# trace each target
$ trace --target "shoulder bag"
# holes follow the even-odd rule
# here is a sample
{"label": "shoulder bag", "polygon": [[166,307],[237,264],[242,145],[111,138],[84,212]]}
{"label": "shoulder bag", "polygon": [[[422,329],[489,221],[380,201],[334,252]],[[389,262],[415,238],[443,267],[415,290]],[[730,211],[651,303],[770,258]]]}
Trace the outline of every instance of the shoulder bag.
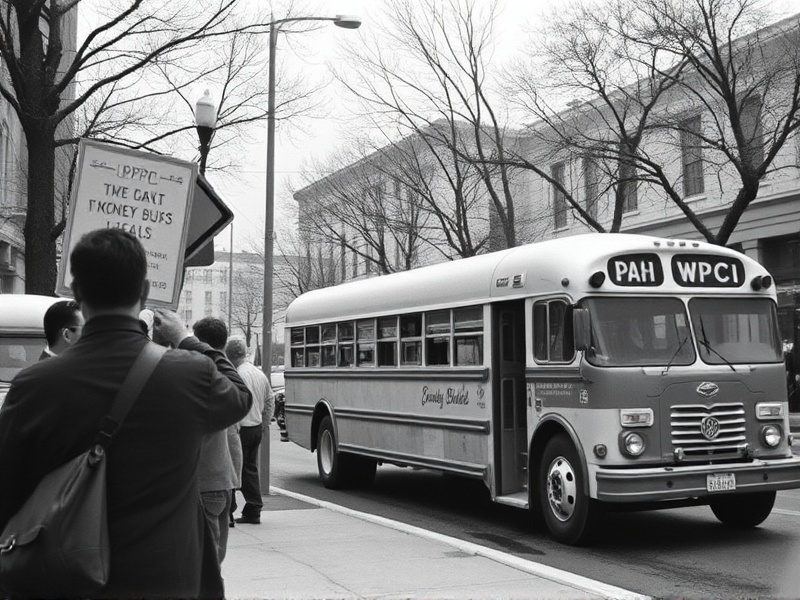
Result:
{"label": "shoulder bag", "polygon": [[100,592],[108,580],[110,558],[106,498],[106,449],[167,348],[148,341],[127,375],[109,413],[102,421],[100,431],[91,448],[45,476],[15,515],[11,518],[0,536],[0,590],[13,596],[30,597],[71,597],[91,595]]}

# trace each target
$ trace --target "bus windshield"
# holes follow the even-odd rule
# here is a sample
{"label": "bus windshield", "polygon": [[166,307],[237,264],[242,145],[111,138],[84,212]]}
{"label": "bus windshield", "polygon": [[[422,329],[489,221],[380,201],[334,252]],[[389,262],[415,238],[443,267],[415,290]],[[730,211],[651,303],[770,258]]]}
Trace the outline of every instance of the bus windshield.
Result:
{"label": "bus windshield", "polygon": [[591,298],[583,301],[582,305],[587,307],[591,315],[592,331],[592,346],[587,353],[587,361],[599,366],[686,365],[694,363],[696,357],[684,304],[677,298]]}
{"label": "bus windshield", "polygon": [[778,362],[782,360],[782,348],[778,334],[776,309],[773,302],[765,298],[746,299],[742,298],[720,299],[721,298],[708,299],[694,298],[689,303],[693,327],[696,335],[701,359],[708,364],[726,364]]}

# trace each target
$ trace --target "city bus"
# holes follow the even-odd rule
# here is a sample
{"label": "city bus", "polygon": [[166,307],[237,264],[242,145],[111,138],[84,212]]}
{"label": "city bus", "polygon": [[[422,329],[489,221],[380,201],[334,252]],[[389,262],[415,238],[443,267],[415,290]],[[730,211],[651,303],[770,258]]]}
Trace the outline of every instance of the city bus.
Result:
{"label": "city bus", "polygon": [[482,480],[495,502],[529,509],[558,541],[569,544],[587,543],[606,510],[708,505],[723,525],[757,527],[771,513],[777,490],[800,487],[800,458],[792,455],[784,360],[778,329],[775,286],[767,270],[743,253],[706,243],[626,234],[588,234],[530,244],[497,252],[312,291],[298,297],[286,310],[286,422],[289,439],[317,454],[318,473],[327,488],[369,485],[381,464],[423,468]]}

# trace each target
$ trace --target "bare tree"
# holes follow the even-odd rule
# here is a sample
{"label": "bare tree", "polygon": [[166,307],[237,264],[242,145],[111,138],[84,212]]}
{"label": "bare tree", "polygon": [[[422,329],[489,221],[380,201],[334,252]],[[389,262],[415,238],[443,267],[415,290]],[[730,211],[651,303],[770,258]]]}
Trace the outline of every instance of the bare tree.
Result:
{"label": "bare tree", "polygon": [[[493,48],[492,29],[495,18],[495,4],[481,3],[471,0],[425,1],[393,0],[387,3],[387,25],[379,30],[376,39],[365,48],[361,46],[351,52],[352,68],[339,76],[351,92],[362,101],[363,112],[371,116],[370,125],[382,131],[381,146],[404,137],[414,137],[421,141],[444,169],[459,204],[458,192],[472,176],[480,180],[492,211],[487,221],[499,228],[499,246],[516,246],[518,227],[514,197],[512,169],[506,160],[506,126],[503,114],[495,108],[498,103],[492,95],[488,67]],[[467,256],[484,248],[484,243],[455,239],[452,247],[460,247]],[[462,219],[463,203],[455,207],[456,213],[445,206],[438,216],[451,215],[454,220]]]}
{"label": "bare tree", "polygon": [[[610,3],[579,5],[559,13],[548,26],[547,41],[538,45],[538,56],[545,58],[545,77],[536,78],[530,68],[512,71],[514,95],[520,105],[540,120],[533,134],[556,152],[596,164],[605,174],[603,185],[595,185],[593,198],[584,184],[584,203],[546,170],[521,159],[512,164],[531,169],[559,189],[577,216],[597,231],[605,231],[594,209],[598,199],[610,190],[613,197],[610,231],[620,231],[622,213],[629,204],[633,187],[643,182],[666,195],[708,241],[725,245],[748,206],[756,197],[760,181],[773,169],[774,158],[797,127],[800,104],[800,56],[797,17],[765,28],[772,17],[756,0],[616,0]],[[700,192],[704,174],[718,179],[721,197],[731,204],[723,222],[715,233],[699,209],[685,199]],[[735,190],[734,197],[725,197],[729,189]]]}
{"label": "bare tree", "polygon": [[262,320],[263,306],[263,260],[260,266],[258,260],[252,261],[239,261],[237,268],[233,274],[231,305],[231,333],[236,329],[242,332],[248,347],[250,346],[253,332],[260,330],[260,324]]}
{"label": "bare tree", "polygon": [[[365,270],[384,274],[412,268],[415,264],[420,243],[423,216],[413,191],[404,185],[394,159],[388,152],[362,157],[346,152],[333,158],[329,170],[341,172],[316,182],[295,194],[300,206],[299,222],[301,239],[308,249],[302,255],[309,256],[308,265],[314,265],[314,255],[319,254],[318,260],[324,259],[332,267],[336,262],[342,270],[339,281],[348,277],[343,271],[348,253],[354,256],[355,264],[363,262]],[[330,274],[332,269],[328,268],[321,271]]]}
{"label": "bare tree", "polygon": [[[198,0],[193,11],[187,11],[185,5],[166,2],[156,4],[142,0],[131,0],[105,4],[96,11],[97,26],[88,33],[74,54],[66,55],[62,40],[70,11],[77,10],[78,0],[6,0],[0,9],[0,54],[9,77],[0,81],[0,93],[17,114],[26,138],[28,155],[27,192],[27,213],[24,231],[26,246],[26,291],[30,293],[51,294],[55,286],[56,272],[56,239],[60,232],[56,228],[54,193],[56,148],[64,143],[57,139],[57,127],[97,93],[123,80],[154,61],[168,57],[221,31],[237,0]],[[84,84],[78,93],[74,85],[79,79]]]}

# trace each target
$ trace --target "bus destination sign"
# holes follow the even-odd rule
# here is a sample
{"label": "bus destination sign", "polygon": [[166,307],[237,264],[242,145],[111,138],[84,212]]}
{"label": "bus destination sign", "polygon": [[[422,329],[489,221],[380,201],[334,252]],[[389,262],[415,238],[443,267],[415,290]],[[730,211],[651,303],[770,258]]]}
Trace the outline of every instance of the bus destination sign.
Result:
{"label": "bus destination sign", "polygon": [[672,272],[675,282],[681,287],[739,287],[744,283],[745,277],[743,262],[734,257],[713,256],[698,254],[679,254],[672,257]]}
{"label": "bus destination sign", "polygon": [[661,286],[664,282],[664,276],[660,258],[655,253],[641,253],[616,256],[608,260],[607,268],[610,280],[617,286]]}

